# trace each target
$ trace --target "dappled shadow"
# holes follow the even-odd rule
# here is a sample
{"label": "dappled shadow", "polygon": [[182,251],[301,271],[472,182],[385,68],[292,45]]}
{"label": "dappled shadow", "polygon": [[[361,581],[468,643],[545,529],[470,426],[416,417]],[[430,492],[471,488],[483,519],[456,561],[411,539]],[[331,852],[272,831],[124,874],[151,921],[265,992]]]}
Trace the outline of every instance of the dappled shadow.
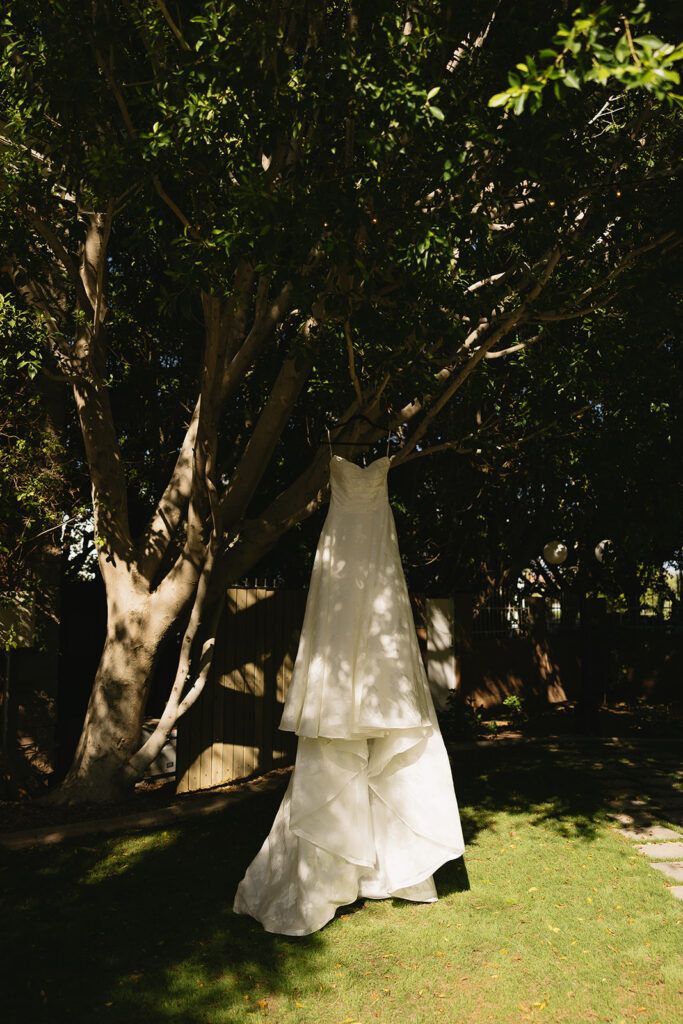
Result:
{"label": "dappled shadow", "polygon": [[595,818],[604,808],[604,799],[599,786],[595,785],[590,765],[578,751],[568,752],[546,747],[541,749],[510,750],[508,757],[501,751],[493,757],[489,776],[491,787],[488,799],[500,809],[524,813],[531,824],[547,822],[558,828],[568,827],[575,835],[589,840],[595,837]]}
{"label": "dappled shadow", "polygon": [[[619,800],[647,796],[649,780],[645,770],[651,760],[655,764],[667,758],[667,746],[660,743],[654,753],[624,741],[614,743],[610,740],[574,741],[569,739],[556,743],[512,743],[494,742],[469,749],[454,749],[451,754],[464,834],[468,845],[476,843],[478,835],[489,827],[494,816],[501,811],[522,815],[530,825],[549,825],[562,835],[590,842],[596,837],[602,822]],[[657,799],[680,799],[680,791],[661,773],[657,779]],[[676,747],[672,746],[672,764],[676,761]]]}
{"label": "dappled shadow", "polygon": [[[187,1024],[208,1020],[229,1021],[250,1002],[257,1013],[259,1000],[271,1005],[281,996],[297,995],[288,979],[288,949],[303,943],[268,934],[250,918],[233,915],[231,908],[237,882],[261,843],[273,817],[280,793],[257,796],[206,824],[176,827],[157,843],[154,834],[137,838],[138,854],[120,858],[118,838],[107,843],[108,857],[101,858],[102,845],[64,845],[47,853],[39,849],[2,857],[6,913],[13,922],[14,941],[4,960],[14,984],[3,992],[3,1016],[6,1021],[46,1022],[107,1020],[130,1024],[172,1021]],[[315,934],[304,941],[312,949],[321,941]]]}
{"label": "dappled shadow", "polygon": [[278,730],[288,682],[295,656],[305,603],[305,592],[299,591],[229,588],[226,605],[217,628],[213,661],[204,690],[196,702],[178,722],[177,771],[180,792],[198,789],[268,770],[275,765],[294,760],[295,738]]}
{"label": "dappled shadow", "polygon": [[391,510],[387,498],[388,459],[382,457],[363,469],[335,455],[330,466],[332,493],[330,508],[316,552],[300,643],[289,688],[282,727],[302,735],[340,738],[377,735],[388,729],[414,729],[428,724],[429,716],[423,683],[424,671],[415,632],[412,608],[406,587]]}
{"label": "dappled shadow", "polygon": [[[232,915],[231,907],[236,885],[270,829],[282,794],[278,791],[256,795],[201,824],[183,825],[137,837],[132,844],[121,840],[89,841],[2,855],[3,920],[12,924],[4,964],[14,984],[3,993],[4,1020],[40,1024],[67,1021],[77,1024],[102,1017],[117,1024],[198,1024],[207,1020],[219,1024],[239,1018],[247,1005],[258,1014],[260,1002],[276,1020],[278,1001],[301,997],[290,977],[294,963],[319,949],[334,921],[323,932],[299,938],[271,935],[249,917]],[[675,746],[658,745],[656,750],[603,743],[568,743],[555,746],[544,744],[492,745],[453,752],[455,778],[466,842],[465,857],[446,863],[436,873],[437,891],[442,898],[469,890],[467,856],[501,811],[524,817],[529,824],[555,827],[559,834],[590,844],[616,791],[635,794],[652,778],[666,793],[679,766]],[[337,921],[364,913],[369,900],[360,900],[337,911]],[[310,990],[318,987],[314,973],[310,973]]]}

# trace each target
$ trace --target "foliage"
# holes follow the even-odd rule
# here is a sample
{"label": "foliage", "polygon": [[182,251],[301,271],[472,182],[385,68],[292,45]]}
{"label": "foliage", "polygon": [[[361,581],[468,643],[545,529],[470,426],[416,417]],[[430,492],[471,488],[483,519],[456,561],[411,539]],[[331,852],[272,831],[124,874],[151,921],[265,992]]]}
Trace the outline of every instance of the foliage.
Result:
{"label": "foliage", "polygon": [[[448,73],[444,56],[458,39],[472,40],[477,23],[487,25],[486,4],[457,14],[426,3],[417,8],[407,35],[390,4],[361,9],[357,37],[346,32],[347,7],[331,5],[303,34],[296,21],[279,21],[253,10],[246,19],[235,5],[191,4],[174,19],[155,4],[133,4],[126,15],[103,3],[92,28],[75,31],[83,19],[77,5],[13,3],[5,22],[5,246],[32,267],[45,260],[45,249],[26,250],[32,220],[43,215],[73,252],[84,232],[78,204],[115,202],[117,213],[110,244],[106,375],[128,477],[134,524],[145,522],[173,465],[180,423],[193,401],[202,343],[197,285],[227,289],[241,259],[270,274],[271,290],[293,273],[294,302],[326,312],[316,340],[315,366],[272,468],[261,484],[259,505],[264,508],[304,463],[324,436],[324,424],[341,417],[351,394],[340,320],[352,316],[359,380],[369,388],[390,373],[383,397],[388,408],[430,389],[443,352],[488,310],[487,288],[466,289],[523,254],[530,265],[569,213],[570,196],[601,170],[648,85],[634,79],[627,98],[609,104],[610,132],[592,131],[590,121],[604,103],[586,46],[623,64],[623,40],[610,38],[616,18],[607,8],[579,12],[567,28],[567,60],[588,62],[575,72],[586,85],[581,101],[572,91],[562,108],[497,123],[499,112],[485,110],[490,80],[509,59],[524,34],[535,40],[552,31],[554,8],[534,12],[536,27],[515,12],[498,11],[484,47],[464,49]],[[271,355],[254,367],[223,416],[219,476],[231,475],[273,381]],[[663,120],[656,150],[628,154],[621,178],[665,162],[672,127]],[[648,210],[647,187],[623,193],[617,231],[628,234],[626,213],[638,202],[638,218]],[[488,394],[519,373],[525,359],[498,361]],[[22,140],[44,136],[49,125],[49,161],[38,166]],[[474,399],[452,423],[457,436],[469,433]],[[528,208],[513,215],[513,230],[497,230],[526,191]],[[500,401],[498,437],[517,440]],[[653,18],[642,5],[628,16],[632,26]],[[73,308],[59,329],[71,331],[82,314]],[[565,297],[581,292],[568,276],[561,282]],[[576,371],[594,372],[588,351]],[[527,215],[534,205],[544,211],[545,222]],[[540,381],[533,359],[529,366],[535,388]],[[451,439],[442,428],[431,440]],[[174,223],[173,207],[185,218]]]}
{"label": "foliage", "polygon": [[[680,383],[681,340],[671,328],[681,316],[681,290],[663,267],[656,301],[641,313],[629,290],[624,306],[615,305],[607,316],[593,314],[577,324],[550,324],[546,338],[517,356],[514,375],[496,361],[487,364],[449,413],[443,428],[462,433],[462,450],[434,455],[424,481],[426,462],[418,460],[404,469],[405,481],[396,480],[401,502],[399,518],[415,587],[488,593],[513,584],[526,567],[547,575],[550,592],[554,581],[539,557],[547,539],[564,539],[571,554],[562,574],[572,580],[581,548],[590,573],[589,586],[608,590],[613,600],[634,589],[641,595],[666,561],[676,557],[681,530],[682,487],[677,467],[681,462]],[[592,550],[603,537],[612,539],[617,559],[610,569],[599,566]],[[653,339],[652,343],[633,344],[632,338]]]}
{"label": "foliage", "polygon": [[574,12],[572,24],[561,23],[553,39],[554,48],[550,47],[541,50],[536,57],[528,56],[516,65],[516,71],[508,73],[509,88],[490,97],[489,106],[512,109],[516,115],[522,113],[528,100],[531,111],[540,109],[546,88],[552,83],[555,100],[567,99],[569,90],[577,90],[590,83],[623,90],[644,89],[657,99],[673,107],[683,107],[683,95],[675,90],[680,84],[680,67],[683,63],[683,45],[669,44],[653,34],[635,35],[636,26],[646,28],[653,16],[645,2],[639,2],[626,13],[620,13],[612,4],[603,4],[597,9],[583,2]]}
{"label": "foliage", "polygon": [[474,739],[478,737],[485,728],[482,709],[473,702],[470,698],[463,696],[459,690],[450,690],[447,696],[445,708],[439,712],[439,721],[441,732],[447,741],[458,741]]}
{"label": "foliage", "polygon": [[516,728],[526,723],[529,717],[525,708],[525,700],[515,694],[511,694],[503,700],[502,704],[509,717],[512,727]]}
{"label": "foliage", "polygon": [[61,523],[64,495],[64,445],[50,421],[45,395],[36,379],[41,365],[45,328],[41,315],[17,307],[11,295],[0,295],[0,442],[3,452],[0,466],[0,590],[13,591],[29,585],[31,538]]}

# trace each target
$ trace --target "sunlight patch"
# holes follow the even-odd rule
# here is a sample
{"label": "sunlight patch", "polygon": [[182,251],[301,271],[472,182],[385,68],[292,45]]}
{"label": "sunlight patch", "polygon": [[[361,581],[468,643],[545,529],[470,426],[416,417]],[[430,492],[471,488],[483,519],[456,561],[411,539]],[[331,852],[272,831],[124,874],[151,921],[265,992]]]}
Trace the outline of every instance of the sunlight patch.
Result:
{"label": "sunlight patch", "polygon": [[176,841],[180,833],[178,829],[141,835],[136,835],[114,840],[107,855],[90,869],[80,880],[82,884],[95,884],[112,877],[122,875],[129,869],[136,866],[146,854],[156,849],[167,846]]}

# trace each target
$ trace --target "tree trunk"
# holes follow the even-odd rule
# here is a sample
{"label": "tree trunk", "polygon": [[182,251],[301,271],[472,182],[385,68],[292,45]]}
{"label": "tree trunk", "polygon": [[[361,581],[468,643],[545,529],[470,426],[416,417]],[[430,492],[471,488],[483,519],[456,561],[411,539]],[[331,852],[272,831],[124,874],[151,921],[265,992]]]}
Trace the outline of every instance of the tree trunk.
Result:
{"label": "tree trunk", "polygon": [[51,797],[53,802],[64,804],[107,801],[121,799],[130,794],[134,781],[123,771],[129,759],[138,750],[152,671],[162,642],[173,620],[167,616],[162,617],[155,613],[153,595],[140,593],[133,596],[122,587],[114,597],[108,598],[108,618],[106,639],[89,701],[83,728],[72,766],[60,787]]}

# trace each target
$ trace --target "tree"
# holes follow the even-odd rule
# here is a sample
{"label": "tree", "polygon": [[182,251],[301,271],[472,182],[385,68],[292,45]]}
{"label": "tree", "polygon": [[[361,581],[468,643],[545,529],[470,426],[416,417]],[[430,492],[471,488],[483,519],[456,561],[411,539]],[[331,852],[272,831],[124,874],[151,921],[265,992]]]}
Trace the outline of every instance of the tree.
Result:
{"label": "tree", "polygon": [[40,318],[15,306],[10,295],[0,295],[0,394],[1,398],[0,434],[5,452],[0,468],[0,590],[12,593],[30,586],[30,563],[35,541],[61,525],[65,478],[62,465],[64,451],[60,436],[61,417],[44,382],[38,379],[43,331]]}
{"label": "tree", "polygon": [[[410,5],[401,16],[390,3],[307,5],[295,0],[258,4],[98,0],[87,10],[70,0],[12,0],[2,26],[2,266],[18,300],[42,314],[48,327],[42,369],[72,389],[91,486],[99,567],[107,590],[108,633],[74,764],[62,788],[61,799],[104,799],[130,786],[203,686],[222,593],[324,501],[328,476],[327,424],[350,458],[392,431],[402,444],[394,463],[463,441],[440,428],[444,413],[488,357],[515,371],[512,357],[546,335],[549,324],[587,315],[612,303],[635,266],[643,277],[681,241],[666,212],[676,184],[675,148],[681,132],[675,88],[680,52],[652,35],[646,76],[592,75],[593,66],[645,64],[645,43],[635,41],[630,27],[650,17],[642,4],[622,23],[616,13],[601,16],[574,53],[571,43],[533,94],[544,101],[534,112],[515,96],[499,97],[502,72],[555,37],[564,4],[503,5],[476,1],[466,8],[429,2]],[[176,677],[156,734],[138,751],[147,687],[160,646],[183,614],[188,618]],[[601,45],[597,60],[581,64],[583,52]],[[666,40],[674,28],[663,19],[659,30]]]}
{"label": "tree", "polygon": [[626,291],[607,313],[556,323],[543,340],[516,355],[515,374],[493,359],[450,406],[442,431],[461,438],[461,447],[433,455],[429,481],[419,482],[424,470],[420,462],[408,467],[394,487],[405,519],[403,550],[411,565],[414,589],[469,590],[485,601],[516,584],[522,570],[539,557],[545,541],[556,537],[592,549],[599,540],[610,537],[614,545],[614,582],[637,608],[647,572],[659,572],[680,546],[682,496],[679,469],[681,458],[681,340],[677,331],[682,297],[677,266],[659,268],[655,291],[644,296],[645,283]]}

